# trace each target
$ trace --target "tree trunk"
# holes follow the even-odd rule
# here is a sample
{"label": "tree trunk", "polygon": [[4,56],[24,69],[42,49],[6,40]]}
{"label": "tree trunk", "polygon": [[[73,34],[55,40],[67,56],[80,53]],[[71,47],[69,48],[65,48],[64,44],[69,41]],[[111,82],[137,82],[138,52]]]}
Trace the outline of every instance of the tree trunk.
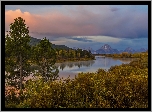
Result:
{"label": "tree trunk", "polygon": [[45,79],[47,83],[48,78],[47,80],[47,74],[46,76],[47,72],[47,63],[46,65],[47,61],[45,58]]}
{"label": "tree trunk", "polygon": [[46,66],[46,59],[44,57],[43,62],[43,69],[42,67],[43,72],[43,76],[45,76],[45,80],[47,83],[47,76],[46,75],[47,71]]}
{"label": "tree trunk", "polygon": [[23,67],[22,62],[22,57],[20,53],[20,92],[22,92],[22,76],[23,72],[22,65]]}

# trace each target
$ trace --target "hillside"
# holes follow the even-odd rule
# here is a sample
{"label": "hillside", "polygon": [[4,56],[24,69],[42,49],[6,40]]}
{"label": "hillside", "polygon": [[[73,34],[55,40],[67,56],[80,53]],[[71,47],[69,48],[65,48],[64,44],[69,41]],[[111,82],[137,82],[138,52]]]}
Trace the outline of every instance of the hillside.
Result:
{"label": "hillside", "polygon": [[[30,44],[31,45],[33,46],[37,44],[42,40],[40,39],[36,39],[38,38],[31,37]],[[71,48],[70,48],[64,45],[58,45],[52,44],[53,49],[54,48],[63,49],[73,49]]]}

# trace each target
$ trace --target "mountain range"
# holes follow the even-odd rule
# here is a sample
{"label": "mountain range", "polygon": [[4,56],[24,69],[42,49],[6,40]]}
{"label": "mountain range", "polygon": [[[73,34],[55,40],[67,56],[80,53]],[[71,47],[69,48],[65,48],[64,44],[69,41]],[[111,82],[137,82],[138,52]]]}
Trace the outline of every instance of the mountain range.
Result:
{"label": "mountain range", "polygon": [[94,54],[116,54],[124,52],[133,53],[141,52],[145,52],[149,49],[142,48],[137,50],[132,49],[134,48],[128,47],[127,48],[123,50],[119,50],[111,48],[111,46],[107,44],[104,45],[99,49],[95,51],[93,50],[90,51]]}
{"label": "mountain range", "polygon": [[[128,47],[126,49],[122,50],[113,49],[110,45],[106,44],[105,43],[102,47],[97,50],[93,50],[91,47],[87,48],[83,48],[83,50],[88,50],[89,51],[90,50],[92,54],[116,54],[124,52],[133,53],[141,52],[145,52],[149,49],[141,48],[137,50],[132,49],[134,48]],[[72,49],[72,48],[71,48],[64,45],[58,45],[52,44],[52,47],[54,48],[63,49],[67,49],[65,50],[69,49]],[[39,39],[31,37],[30,45],[35,45],[41,41],[41,39]],[[74,46],[73,49],[75,49],[79,49],[75,47]]]}
{"label": "mountain range", "polygon": [[96,50],[96,53],[99,54],[111,54],[118,53],[120,52],[116,49],[111,48],[108,44],[105,44],[105,45],[100,48],[101,49]]}

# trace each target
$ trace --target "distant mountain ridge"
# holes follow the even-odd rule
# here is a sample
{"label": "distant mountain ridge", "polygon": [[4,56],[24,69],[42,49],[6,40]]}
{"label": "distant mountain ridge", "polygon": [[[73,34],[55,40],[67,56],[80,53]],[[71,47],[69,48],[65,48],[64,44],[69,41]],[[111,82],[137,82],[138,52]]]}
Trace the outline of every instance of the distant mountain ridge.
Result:
{"label": "distant mountain ridge", "polygon": [[110,45],[106,44],[104,44],[101,48],[97,50],[92,52],[94,54],[116,54],[124,52],[133,53],[141,52],[145,52],[149,49],[141,48],[137,50],[132,49],[134,48],[128,47],[127,48],[123,50],[119,50],[119,52],[117,49],[113,49]]}
{"label": "distant mountain ridge", "polygon": [[[90,50],[92,54],[116,54],[124,52],[133,53],[141,52],[145,52],[149,49],[141,48],[137,50],[132,49],[134,48],[128,47],[126,49],[122,50],[113,49],[110,45],[106,44],[105,43],[102,47],[97,50],[93,50],[91,47],[87,48],[83,48],[83,50],[88,50],[89,51]],[[72,49],[72,48],[65,46],[67,45],[58,45],[52,44],[52,47],[54,48],[63,49],[67,49],[65,50],[69,49]],[[36,39],[38,38],[31,37],[30,45],[34,45],[38,44],[41,40],[42,39]],[[73,48],[74,49],[78,49],[78,47],[73,47]]]}
{"label": "distant mountain ridge", "polygon": [[110,45],[106,44],[105,45],[100,48],[101,49],[96,50],[96,53],[99,54],[111,54],[118,53],[120,52],[116,49],[112,49]]}
{"label": "distant mountain ridge", "polygon": [[137,52],[133,49],[129,47],[128,47],[123,51],[126,52],[130,53],[134,53]]}

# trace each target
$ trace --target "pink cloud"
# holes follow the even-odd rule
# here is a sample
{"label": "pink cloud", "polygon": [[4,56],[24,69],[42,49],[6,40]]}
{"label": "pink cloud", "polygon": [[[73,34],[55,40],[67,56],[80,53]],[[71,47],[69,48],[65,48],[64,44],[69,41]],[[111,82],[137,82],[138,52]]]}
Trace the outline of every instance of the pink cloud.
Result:
{"label": "pink cloud", "polygon": [[[130,37],[135,35],[139,36],[138,33],[142,31],[146,31],[144,29],[148,30],[147,29],[146,21],[148,17],[146,15],[137,13],[129,12],[123,13],[119,13],[119,11],[111,11],[110,7],[105,6],[97,7],[91,9],[91,6],[78,6],[77,9],[69,10],[69,12],[65,13],[64,13],[54,10],[50,12],[46,13],[42,15],[34,14],[29,13],[31,12],[23,12],[19,9],[15,10],[11,10],[5,11],[5,30],[7,31],[9,28],[9,24],[15,21],[13,20],[18,17],[22,17],[29,28],[31,36],[37,36],[41,34],[42,35],[41,39],[45,36],[96,36],[101,35],[119,37]],[[98,7],[98,11],[96,13],[96,11]]]}
{"label": "pink cloud", "polygon": [[70,17],[63,14],[59,12],[56,12],[50,13],[45,16],[31,14],[28,12],[22,12],[20,11],[22,10],[18,9],[14,11],[10,10],[5,12],[5,25],[6,29],[4,30],[8,30],[9,26],[10,23],[14,22],[14,19],[18,17],[23,17],[21,18],[25,19],[25,22],[29,28],[30,32],[48,33],[54,36],[55,35],[62,35],[77,36],[81,35],[81,36],[85,35],[85,36],[89,35],[93,35],[97,33],[98,33],[99,30],[97,28],[94,24],[87,22],[92,20],[93,15],[89,15],[89,14],[85,16],[83,15],[74,17]]}
{"label": "pink cloud", "polygon": [[[71,16],[67,16],[59,12],[55,12],[55,13],[52,14],[52,13],[47,16],[47,19],[48,21],[44,23],[47,27],[47,28],[51,29],[48,32],[56,34],[58,34],[63,35],[61,34],[74,35],[76,36],[81,35],[91,35],[95,30],[96,29],[97,29],[95,25],[93,24],[85,23],[89,21],[89,19],[83,16],[77,16],[75,17]],[[45,31],[47,31],[46,29]]]}
{"label": "pink cloud", "polygon": [[36,25],[37,24],[36,21],[35,16],[31,15],[29,12],[24,12],[22,13],[20,9],[18,9],[14,11],[11,10],[5,11],[5,30],[9,30],[9,25],[14,22],[14,19],[18,17],[22,17],[24,19],[27,26],[32,27]]}

